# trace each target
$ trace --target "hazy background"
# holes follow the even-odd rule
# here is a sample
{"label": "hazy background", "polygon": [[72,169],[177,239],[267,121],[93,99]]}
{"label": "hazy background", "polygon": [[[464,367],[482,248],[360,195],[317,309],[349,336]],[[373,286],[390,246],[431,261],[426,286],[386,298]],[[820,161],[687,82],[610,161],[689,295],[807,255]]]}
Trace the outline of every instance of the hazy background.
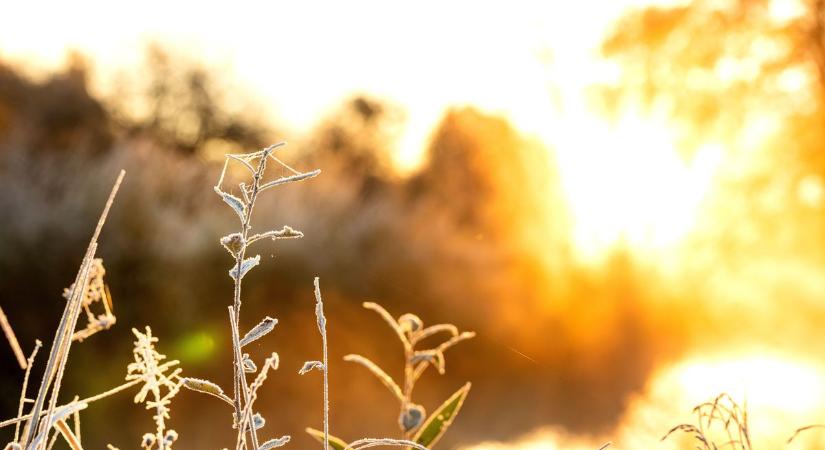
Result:
{"label": "hazy background", "polygon": [[[0,303],[28,352],[36,337],[49,342],[63,306],[60,292],[71,282],[109,187],[121,167],[128,175],[100,243],[118,325],[73,348],[64,389],[65,397],[85,396],[120,384],[131,356],[131,327],[152,326],[164,353],[181,361],[185,374],[232,384],[226,308],[233,290],[226,272],[233,262],[217,240],[237,227],[235,216],[212,191],[225,152],[250,151],[282,139],[291,142],[281,156],[296,168],[324,170],[318,179],[266,193],[256,208],[256,226],[266,230],[287,224],[305,232],[305,239],[257,246],[263,263],[246,277],[243,322],[249,327],[265,314],[280,318],[276,331],[253,348],[254,358],[279,351],[283,367],[269,380],[260,403],[270,435],[292,434],[297,449],[315,445],[301,430],[320,425],[320,378],[295,374],[305,360],[316,358],[320,349],[313,317],[312,277],[322,277],[331,339],[332,431],[343,437],[396,435],[396,401],[363,369],[341,361],[343,354],[360,352],[397,374],[403,361],[391,331],[360,302],[377,300],[395,315],[415,311],[426,323],[451,322],[479,336],[447,353],[447,375],[428,374],[416,391],[429,411],[467,380],[474,382],[470,398],[439,448],[593,448],[610,439],[620,448],[672,448],[690,441],[657,442],[671,426],[689,419],[691,406],[726,390],[749,405],[754,434],[763,447],[779,447],[797,427],[825,420],[825,370],[822,363],[825,283],[825,157],[825,2],[783,0],[688,3],[596,2],[480,6],[470,2],[392,6],[383,2],[213,5],[151,2],[128,8],[103,2],[16,4],[0,15]],[[133,407],[126,392],[84,411],[84,440],[89,448],[133,448],[152,425],[149,413]],[[231,444],[231,414],[212,399],[183,391],[173,405],[171,425],[181,434],[176,449],[220,448]],[[6,345],[0,345],[0,412],[13,417],[22,374]],[[791,448],[825,448],[825,436],[813,431]]]}

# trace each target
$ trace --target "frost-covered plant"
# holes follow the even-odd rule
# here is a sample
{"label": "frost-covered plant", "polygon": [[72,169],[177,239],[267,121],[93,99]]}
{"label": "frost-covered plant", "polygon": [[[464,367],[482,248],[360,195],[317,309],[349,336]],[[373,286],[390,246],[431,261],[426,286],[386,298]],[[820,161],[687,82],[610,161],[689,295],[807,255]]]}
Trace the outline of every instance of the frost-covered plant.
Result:
{"label": "frost-covered plant", "polygon": [[[81,263],[77,276],[65,296],[67,301],[50,348],[45,370],[35,398],[29,401],[26,394],[29,373],[38,345],[26,365],[26,373],[21,394],[21,406],[17,418],[1,422],[0,426],[15,424],[19,430],[19,423],[26,421],[21,434],[15,433],[14,441],[7,447],[31,450],[41,450],[50,445],[49,435],[54,429],[65,437],[72,449],[80,445],[78,436],[70,436],[71,432],[65,421],[72,414],[78,420],[77,412],[89,404],[85,401],[77,401],[58,407],[57,401],[71,345],[75,338],[75,331],[80,310],[86,303],[90,285],[95,279],[93,272],[99,236],[125,173],[121,171],[112,189]],[[23,405],[32,402],[30,413],[23,416]],[[102,274],[98,278],[102,284]],[[111,391],[103,394],[110,395]]]}
{"label": "frost-covered plant", "polygon": [[427,448],[419,443],[403,439],[379,438],[364,438],[349,443],[329,434],[329,413],[330,409],[329,398],[327,345],[326,318],[324,314],[319,278],[317,276],[314,281],[314,290],[316,302],[315,310],[316,322],[322,342],[322,360],[306,361],[299,371],[300,376],[315,370],[323,372],[323,391],[324,395],[323,422],[323,432],[308,427],[306,431],[322,443],[325,449],[329,450],[330,446],[337,450],[356,450],[379,446],[411,447],[420,450],[427,450]]}
{"label": "frost-covered plant", "polygon": [[[34,450],[51,449],[55,444],[58,436],[62,436],[72,450],[82,450],[80,427],[80,412],[94,402],[130,388],[144,381],[143,376],[127,377],[126,383],[99,394],[80,400],[77,396],[69,403],[58,406],[57,401],[71,345],[112,326],[116,320],[112,311],[111,298],[104,280],[105,270],[102,260],[95,257],[99,236],[126,172],[121,171],[114,185],[95,229],[75,280],[63,293],[66,304],[52,342],[46,367],[35,398],[31,399],[27,395],[32,365],[42,343],[37,340],[33,351],[26,361],[18,362],[25,371],[21,389],[17,417],[0,422],[0,428],[15,425],[14,441],[7,444],[6,449]],[[140,371],[138,366],[146,368],[148,374],[161,370],[161,376],[165,366],[155,364],[155,369],[149,369],[150,363],[144,358],[145,365],[130,367],[129,372],[135,374]],[[84,328],[77,330],[77,323],[82,310],[86,312],[87,322]],[[163,354],[140,352],[159,362]],[[9,341],[14,346],[12,329],[4,327]],[[153,338],[149,335],[148,348],[144,341],[142,349],[152,348]],[[167,407],[162,398],[157,406]],[[28,413],[24,414],[26,407],[29,403],[31,407]],[[93,312],[94,308],[100,309],[102,313]],[[167,432],[164,437],[171,439]],[[73,427],[68,426],[71,419]]]}
{"label": "frost-covered plant", "polygon": [[133,350],[134,362],[127,366],[127,381],[138,380],[144,384],[134,398],[134,403],[143,403],[147,409],[154,409],[153,417],[156,427],[155,433],[147,433],[142,437],[141,448],[148,450],[166,450],[171,449],[178,436],[174,430],[166,428],[166,419],[169,419],[169,405],[173,397],[179,392],[182,382],[180,375],[182,370],[178,367],[179,361],[175,360],[164,361],[166,356],[156,350],[155,345],[159,338],[152,336],[151,328],[147,326],[144,334],[133,327],[132,331],[136,338]]}
{"label": "frost-covered plant", "polygon": [[[260,263],[260,256],[247,257],[247,251],[250,245],[265,238],[273,240],[299,238],[304,234],[285,225],[282,229],[252,234],[252,214],[259,194],[268,189],[285,184],[304,180],[318,175],[321,171],[299,172],[275,157],[274,152],[286,144],[280,143],[255,152],[243,154],[227,154],[222,172],[214,190],[237,214],[240,222],[240,230],[220,238],[220,243],[234,259],[235,263],[228,272],[234,283],[233,304],[228,307],[233,349],[233,398],[228,398],[217,384],[204,380],[186,379],[183,386],[229,401],[234,410],[234,426],[237,430],[236,449],[267,449],[282,446],[290,440],[288,435],[259,444],[257,431],[265,422],[262,416],[253,410],[253,404],[257,396],[257,391],[266,378],[268,370],[276,370],[278,366],[278,356],[274,352],[266,361],[251,386],[246,375],[257,371],[256,363],[241,348],[269,333],[277,323],[276,319],[267,316],[241,338],[240,333],[240,315],[242,304],[242,280],[249,271]],[[249,172],[250,180],[238,184],[237,196],[227,191],[224,182],[231,161]],[[294,174],[268,181],[264,179],[268,163],[276,163]]]}
{"label": "frost-covered plant", "polygon": [[[86,314],[87,321],[84,329],[76,331],[73,335],[72,340],[80,342],[100,331],[106,330],[115,324],[116,318],[112,311],[112,302],[108,287],[103,280],[106,272],[101,258],[94,258],[89,271],[89,278],[88,285],[85,291],[82,295],[81,305]],[[63,296],[68,300],[75,285],[73,285],[64,290]],[[96,304],[100,304],[101,313],[96,314],[91,310]]]}
{"label": "frost-covered plant", "polygon": [[[398,420],[403,440],[410,441],[419,446],[432,447],[440,439],[452,422],[459,411],[469,391],[471,384],[467,383],[458,390],[431,414],[428,418],[424,407],[414,402],[412,396],[415,385],[428,367],[433,366],[441,374],[445,373],[445,351],[456,344],[475,336],[474,332],[460,332],[456,326],[451,324],[441,324],[425,327],[421,319],[413,314],[405,314],[396,319],[377,303],[365,302],[363,306],[378,313],[390,326],[399,338],[403,347],[405,364],[403,388],[379,366],[364,356],[355,354],[345,355],[344,360],[361,364],[378,378],[400,403],[400,412]],[[317,439],[326,442],[335,449],[355,448],[355,443],[368,446],[381,445],[377,441],[346,443],[340,439],[329,437],[328,433],[308,428],[307,432]],[[439,334],[447,334],[450,338],[435,347],[421,349],[417,347],[426,339]],[[316,295],[320,296],[320,291],[316,291]]]}

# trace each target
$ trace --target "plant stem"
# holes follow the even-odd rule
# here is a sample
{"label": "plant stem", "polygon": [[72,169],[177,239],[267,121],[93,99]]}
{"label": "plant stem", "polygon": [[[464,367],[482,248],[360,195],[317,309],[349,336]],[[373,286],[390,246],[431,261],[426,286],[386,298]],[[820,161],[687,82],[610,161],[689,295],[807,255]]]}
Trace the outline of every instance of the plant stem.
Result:
{"label": "plant stem", "polygon": [[[127,389],[142,382],[142,379],[135,379],[102,393],[80,400],[76,403],[86,403],[88,404],[112,395]],[[0,422],[0,428],[16,424],[28,420],[32,417],[32,413],[22,416]],[[40,416],[46,415],[46,411],[41,411]],[[63,405],[56,408],[59,409],[63,408],[69,405]]]}
{"label": "plant stem", "polygon": [[[270,149],[266,149],[262,154],[257,169],[253,175],[252,189],[242,223],[241,237],[241,247],[236,257],[236,274],[234,282],[234,298],[233,307],[230,311],[230,320],[232,329],[233,343],[235,382],[235,393],[234,397],[236,422],[240,427],[242,406],[249,401],[248,386],[240,349],[239,337],[239,324],[240,318],[242,278],[241,269],[246,253],[248,235],[251,229],[251,218],[263,174]],[[258,446],[257,433],[253,424],[250,420],[249,431],[253,447],[257,450]],[[238,429],[239,434],[246,431]],[[243,404],[241,397],[241,391],[243,395]]]}
{"label": "plant stem", "polygon": [[324,450],[329,450],[329,394],[328,371],[328,347],[327,340],[326,319],[323,310],[323,303],[321,294],[319,277],[315,277],[314,282],[316,300],[317,304],[316,309],[316,318],[318,322],[319,331],[322,339],[322,355],[324,398]]}
{"label": "plant stem", "polygon": [[22,350],[12,328],[11,327],[1,307],[0,308],[0,328],[2,328],[11,347],[19,365],[24,371],[27,367],[27,362]]}

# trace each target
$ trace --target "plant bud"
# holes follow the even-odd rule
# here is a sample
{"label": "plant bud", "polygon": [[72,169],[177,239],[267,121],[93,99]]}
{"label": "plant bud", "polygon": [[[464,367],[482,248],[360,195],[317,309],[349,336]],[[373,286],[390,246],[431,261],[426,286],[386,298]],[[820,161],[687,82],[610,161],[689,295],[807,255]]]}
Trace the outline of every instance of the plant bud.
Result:
{"label": "plant bud", "polygon": [[405,433],[412,431],[419,427],[423,421],[425,416],[425,411],[422,406],[410,403],[406,405],[406,407],[402,412],[399,418],[399,424]]}
{"label": "plant bud", "polygon": [[232,256],[236,257],[240,251],[243,246],[243,241],[241,233],[232,233],[221,238],[220,242],[227,250]]}
{"label": "plant bud", "polygon": [[398,320],[399,325],[402,330],[407,333],[412,333],[417,331],[423,328],[423,323],[421,319],[417,316],[413,314],[407,314],[401,316]]}

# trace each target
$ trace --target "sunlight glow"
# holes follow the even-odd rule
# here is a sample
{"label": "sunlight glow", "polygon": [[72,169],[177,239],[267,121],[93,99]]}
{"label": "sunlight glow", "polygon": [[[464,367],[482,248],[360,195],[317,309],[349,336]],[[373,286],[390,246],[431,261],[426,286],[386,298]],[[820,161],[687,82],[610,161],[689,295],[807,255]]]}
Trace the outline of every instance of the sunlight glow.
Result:
{"label": "sunlight glow", "polygon": [[674,146],[674,139],[665,123],[630,115],[612,125],[586,116],[572,119],[566,128],[570,131],[560,142],[556,150],[563,185],[574,222],[574,240],[585,257],[597,257],[605,250],[618,242],[642,251],[670,250],[690,231],[704,199],[714,180],[714,175],[721,159],[722,148],[712,145],[703,146],[690,160],[683,159]]}
{"label": "sunlight glow", "polygon": [[610,438],[571,434],[553,426],[539,429],[509,443],[488,442],[464,448],[464,450],[596,449],[609,439],[616,444],[610,448],[652,448],[664,450],[682,450],[691,439],[679,435],[662,442],[663,433],[680,423],[695,423],[695,414],[691,412],[695,406],[712,400],[721,393],[728,393],[741,406],[746,406],[751,437],[762,448],[783,448],[794,430],[810,423],[825,412],[820,406],[825,398],[825,371],[822,366],[771,353],[748,354],[734,354],[692,357],[656,372],[643,392],[631,399],[624,414],[618,420],[614,429],[606,434]]}
{"label": "sunlight glow", "polygon": [[720,392],[728,392],[738,398],[747,400],[748,407],[757,410],[769,408],[788,413],[803,413],[816,411],[818,406],[824,400],[823,372],[821,368],[784,357],[759,355],[735,358],[696,360],[682,363],[674,369],[679,390],[691,401],[698,403],[707,400]]}

